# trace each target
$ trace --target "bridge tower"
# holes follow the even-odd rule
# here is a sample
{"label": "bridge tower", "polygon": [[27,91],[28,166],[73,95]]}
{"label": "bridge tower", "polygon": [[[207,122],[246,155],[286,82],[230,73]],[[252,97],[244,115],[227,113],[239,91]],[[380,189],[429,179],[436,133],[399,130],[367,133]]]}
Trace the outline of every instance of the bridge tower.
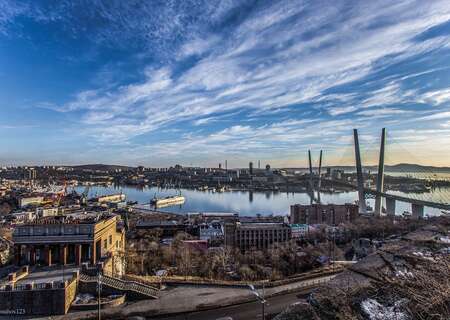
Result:
{"label": "bridge tower", "polygon": [[378,169],[376,190],[378,194],[376,195],[375,202],[375,210],[374,214],[377,216],[380,216],[382,212],[382,198],[380,194],[380,193],[384,192],[384,165],[385,151],[386,133],[386,129],[382,128],[381,140],[380,149]]}
{"label": "bridge tower", "polygon": [[313,204],[314,200],[314,193],[313,176],[312,161],[311,154],[311,150],[308,150],[309,166],[309,182],[311,197],[310,195],[311,200],[311,204]]}
{"label": "bridge tower", "polygon": [[321,177],[322,161],[322,150],[320,150],[319,164],[318,173],[318,189],[320,195],[321,183]]}
{"label": "bridge tower", "polygon": [[354,138],[355,156],[356,160],[357,178],[358,197],[359,199],[359,213],[362,214],[366,214],[367,212],[365,196],[363,175],[360,151],[358,133],[357,129],[354,129]]}

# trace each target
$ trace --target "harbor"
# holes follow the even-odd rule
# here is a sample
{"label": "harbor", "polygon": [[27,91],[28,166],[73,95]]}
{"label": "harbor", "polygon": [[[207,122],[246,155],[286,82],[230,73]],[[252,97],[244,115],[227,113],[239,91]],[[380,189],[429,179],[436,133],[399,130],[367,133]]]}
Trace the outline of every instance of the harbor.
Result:
{"label": "harbor", "polygon": [[[164,211],[176,213],[203,212],[235,212],[241,215],[255,216],[259,214],[262,215],[287,215],[289,206],[296,203],[309,204],[311,200],[307,193],[293,193],[270,191],[262,192],[242,191],[227,191],[221,192],[203,191],[187,189],[181,189],[185,202],[177,205],[163,208]],[[127,201],[132,201],[151,209],[150,201],[155,195],[159,198],[169,197],[180,193],[180,189],[168,188],[146,187],[140,188],[132,186],[92,186],[89,191],[89,198],[104,195],[122,193],[126,196]],[[321,193],[321,199],[323,203],[334,203],[338,204],[353,203],[359,198],[356,191],[351,192],[327,193]],[[398,202],[397,210],[397,214],[401,214],[405,211],[410,211],[410,206],[406,203]],[[426,213],[430,215],[442,215],[441,210],[428,207]],[[83,192],[84,187],[81,186],[73,188],[78,192]],[[367,199],[370,206],[374,207],[374,199]],[[450,194],[450,190],[446,189],[442,189],[442,193]],[[401,195],[401,192],[396,192]]]}

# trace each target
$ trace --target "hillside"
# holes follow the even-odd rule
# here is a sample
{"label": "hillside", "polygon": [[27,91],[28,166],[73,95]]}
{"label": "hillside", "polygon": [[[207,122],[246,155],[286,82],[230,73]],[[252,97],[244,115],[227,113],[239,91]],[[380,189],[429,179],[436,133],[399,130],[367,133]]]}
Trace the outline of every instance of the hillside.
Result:
{"label": "hillside", "polygon": [[88,165],[83,165],[71,166],[76,170],[95,170],[104,171],[119,170],[117,169],[124,170],[129,170],[134,169],[133,167],[117,165],[96,164],[95,164],[86,164]]}

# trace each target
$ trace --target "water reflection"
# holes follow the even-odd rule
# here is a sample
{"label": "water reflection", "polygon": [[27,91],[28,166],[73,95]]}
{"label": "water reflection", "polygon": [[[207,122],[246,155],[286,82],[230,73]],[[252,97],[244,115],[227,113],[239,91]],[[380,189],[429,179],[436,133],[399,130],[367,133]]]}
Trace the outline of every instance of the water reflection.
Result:
{"label": "water reflection", "polygon": [[[182,206],[168,207],[164,208],[164,211],[180,213],[195,212],[236,212],[242,215],[254,215],[259,214],[263,215],[276,214],[285,215],[289,213],[290,205],[297,204],[311,204],[311,198],[309,194],[305,193],[289,193],[273,192],[233,191],[220,193],[216,192],[181,189],[181,193],[186,198],[186,202]],[[153,196],[162,197],[179,194],[179,189],[163,189],[155,187],[141,187],[119,186],[105,187],[95,186],[90,188],[89,197],[120,192],[126,193],[128,201],[136,201],[141,204],[148,204]],[[334,203],[338,204],[353,203],[358,198],[356,192],[342,192],[340,193],[326,193],[316,194],[316,197],[320,199],[322,203]],[[411,211],[410,204],[397,202],[396,209],[399,214],[405,211]],[[425,213],[431,215],[436,215],[441,213],[440,209],[425,208]],[[369,204],[374,208],[374,199],[368,199]],[[84,187],[76,187],[77,192],[83,192]],[[450,195],[450,193],[447,188],[447,194]],[[432,196],[438,198],[438,194]]]}

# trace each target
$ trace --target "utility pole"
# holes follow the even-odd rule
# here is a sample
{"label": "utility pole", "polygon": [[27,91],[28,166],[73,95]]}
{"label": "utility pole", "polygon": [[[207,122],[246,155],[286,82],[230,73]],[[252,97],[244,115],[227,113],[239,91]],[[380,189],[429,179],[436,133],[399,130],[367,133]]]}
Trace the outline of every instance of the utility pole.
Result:
{"label": "utility pole", "polygon": [[101,278],[100,269],[99,267],[98,272],[97,286],[98,296],[98,320],[101,320]]}
{"label": "utility pole", "polygon": [[267,302],[265,299],[265,282],[263,282],[262,285],[262,294],[261,294],[257,291],[253,285],[249,285],[249,287],[251,291],[257,298],[260,302],[262,306],[262,320],[265,320],[265,303]]}
{"label": "utility pole", "polygon": [[265,320],[265,302],[266,304],[265,296],[265,292],[264,283],[263,281],[262,294],[262,299],[261,303],[262,307],[262,320]]}

